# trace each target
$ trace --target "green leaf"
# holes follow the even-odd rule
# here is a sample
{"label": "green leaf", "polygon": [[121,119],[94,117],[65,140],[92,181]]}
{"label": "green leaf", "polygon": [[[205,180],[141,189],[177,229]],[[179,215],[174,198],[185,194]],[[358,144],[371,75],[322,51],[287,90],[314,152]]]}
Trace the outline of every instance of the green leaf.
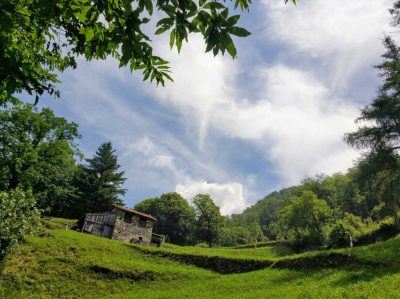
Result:
{"label": "green leaf", "polygon": [[143,73],[144,74],[143,81],[146,81],[149,77],[151,73],[151,70],[150,69],[146,69]]}
{"label": "green leaf", "polygon": [[84,32],[85,36],[85,38],[86,42],[90,42],[94,37],[95,33],[94,35],[94,31],[92,27],[87,28]]}
{"label": "green leaf", "polygon": [[240,15],[235,15],[233,16],[232,16],[227,19],[227,23],[231,26],[235,25],[239,20],[240,19]]}
{"label": "green leaf", "polygon": [[165,27],[161,27],[157,29],[155,33],[157,35],[159,35],[163,33],[167,30],[169,29]]}
{"label": "green leaf", "polygon": [[218,2],[210,2],[206,4],[203,7],[206,9],[224,9],[225,7],[224,5]]}
{"label": "green leaf", "polygon": [[173,78],[166,72],[162,72],[163,76],[164,76],[169,80],[172,82],[174,82]]}
{"label": "green leaf", "polygon": [[145,4],[146,9],[151,16],[153,13],[153,5],[152,0],[146,0],[145,3]]}
{"label": "green leaf", "polygon": [[251,35],[251,33],[245,29],[240,27],[233,27],[228,31],[232,34],[236,36],[242,37],[246,37],[250,35]]}
{"label": "green leaf", "polygon": [[177,30],[173,29],[170,34],[170,48],[172,49],[174,45],[175,41],[175,33],[176,31]]}
{"label": "green leaf", "polygon": [[237,56],[237,51],[235,45],[232,43],[226,47],[226,49],[228,52],[232,57],[234,60]]}
{"label": "green leaf", "polygon": [[220,15],[224,18],[222,19],[226,19],[228,17],[229,13],[229,12],[228,8],[227,8],[223,10]]}
{"label": "green leaf", "polygon": [[199,4],[200,6],[204,6],[206,4],[207,0],[199,0]]}

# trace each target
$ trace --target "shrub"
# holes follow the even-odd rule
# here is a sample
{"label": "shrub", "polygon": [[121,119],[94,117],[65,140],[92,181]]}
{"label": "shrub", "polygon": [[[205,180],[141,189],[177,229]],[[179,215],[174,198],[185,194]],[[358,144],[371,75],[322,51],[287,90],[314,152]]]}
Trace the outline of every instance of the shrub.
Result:
{"label": "shrub", "polygon": [[263,234],[262,230],[260,225],[254,223],[250,225],[244,226],[225,226],[221,228],[218,237],[218,239],[215,245],[228,247],[229,246],[234,246],[251,243],[254,248],[257,244],[257,242],[268,240]]}
{"label": "shrub", "polygon": [[20,189],[5,192],[0,190],[0,261],[8,254],[13,247],[23,240],[25,236],[33,232],[40,222],[40,213],[36,206],[36,202],[31,192],[25,192]]}
{"label": "shrub", "polygon": [[217,244],[220,246],[235,246],[241,244],[245,244],[248,242],[249,238],[249,233],[246,228],[237,226],[231,226],[233,227],[224,226],[226,227],[222,227],[218,236]]}
{"label": "shrub", "polygon": [[365,230],[366,226],[362,221],[360,217],[354,215],[349,213],[345,213],[345,215],[343,219],[337,221],[333,226],[330,232],[329,237],[329,247],[343,247],[352,246],[354,241],[355,243]]}
{"label": "shrub", "polygon": [[376,225],[375,225],[374,229],[370,230],[362,235],[356,242],[355,245],[360,246],[378,242],[385,241],[396,236],[396,235],[400,234],[400,228],[397,226],[393,217],[387,217]]}
{"label": "shrub", "polygon": [[310,191],[304,191],[301,196],[291,198],[290,202],[280,211],[280,226],[281,234],[283,238],[292,242],[297,246],[321,245],[325,239],[325,228],[329,222],[332,214],[332,212],[330,208],[324,200],[318,199],[314,193]]}

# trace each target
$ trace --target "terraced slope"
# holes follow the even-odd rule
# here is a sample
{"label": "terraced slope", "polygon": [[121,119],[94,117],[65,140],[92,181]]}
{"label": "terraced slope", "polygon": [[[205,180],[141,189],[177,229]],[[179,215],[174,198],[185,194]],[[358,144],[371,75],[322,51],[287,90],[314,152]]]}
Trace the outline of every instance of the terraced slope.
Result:
{"label": "terraced slope", "polygon": [[[352,249],[350,260],[346,250],[307,253],[302,255],[293,255],[288,248],[273,249],[268,247],[257,249],[214,249],[172,246],[161,249],[145,247],[137,247],[77,232],[65,230],[62,221],[58,220],[61,225],[51,226],[47,233],[31,238],[5,261],[0,282],[0,298],[72,298],[76,297],[95,298],[109,297],[125,298],[226,298],[400,298],[400,238],[375,245]],[[212,269],[205,269],[202,259],[212,259],[226,267],[233,267],[234,263],[244,264],[253,263],[258,265],[264,263],[263,267],[239,274],[221,274]],[[181,260],[181,256],[200,260],[199,264]],[[336,261],[338,256],[345,259],[333,264],[323,264],[327,261]]]}

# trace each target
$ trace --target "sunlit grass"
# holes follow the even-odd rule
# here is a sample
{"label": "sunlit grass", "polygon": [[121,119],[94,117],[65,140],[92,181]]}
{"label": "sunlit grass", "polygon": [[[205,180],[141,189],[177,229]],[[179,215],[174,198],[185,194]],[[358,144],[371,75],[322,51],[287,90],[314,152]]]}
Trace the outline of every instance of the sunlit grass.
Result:
{"label": "sunlit grass", "polygon": [[[105,297],[134,298],[400,298],[400,265],[400,238],[373,245],[355,248],[351,250],[350,254],[364,260],[386,262],[385,266],[374,267],[353,265],[336,268],[323,268],[304,270],[289,270],[267,269],[240,274],[223,275],[197,267],[180,263],[155,255],[141,253],[130,245],[78,232],[65,230],[63,220],[55,220],[61,229],[50,229],[47,234],[40,237],[31,237],[6,260],[0,282],[0,298],[100,298]],[[216,256],[239,259],[274,260],[326,254],[332,251],[311,252],[299,255],[295,254],[287,247],[273,246],[254,249],[183,247],[169,245],[162,249],[143,247],[151,250],[171,252],[176,254]],[[333,251],[348,253],[347,249]]]}
{"label": "sunlit grass", "polygon": [[156,248],[142,247],[148,250],[159,251],[163,251],[175,253],[186,254],[198,255],[215,256],[219,256],[231,258],[241,258],[250,259],[265,260],[263,259],[273,260],[277,259],[281,257],[289,256],[294,254],[294,252],[291,248],[283,246],[276,246],[253,248],[240,249],[230,248],[224,248],[212,247],[208,248],[192,246],[179,246],[171,244],[166,244],[167,245],[161,248]]}

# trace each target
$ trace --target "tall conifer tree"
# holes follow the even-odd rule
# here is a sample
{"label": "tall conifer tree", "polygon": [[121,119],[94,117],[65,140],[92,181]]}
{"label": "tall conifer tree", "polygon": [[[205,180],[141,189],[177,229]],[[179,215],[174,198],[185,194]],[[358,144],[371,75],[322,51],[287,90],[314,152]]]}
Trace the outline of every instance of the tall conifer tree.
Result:
{"label": "tall conifer tree", "polygon": [[382,198],[384,205],[387,214],[393,214],[397,221],[397,213],[400,208],[400,49],[391,37],[385,37],[384,44],[387,51],[383,56],[384,60],[382,64],[376,67],[380,70],[380,75],[383,79],[383,83],[372,103],[364,108],[361,113],[361,117],[357,119],[357,122],[362,122],[364,126],[360,126],[357,131],[346,135],[345,139],[354,148],[363,150],[364,154],[358,163],[360,178],[359,182],[368,183],[368,188],[374,192],[377,198]]}
{"label": "tall conifer tree", "polygon": [[86,212],[101,212],[109,210],[113,204],[117,204],[122,205],[123,203],[120,196],[125,194],[126,190],[122,187],[126,179],[124,176],[124,171],[120,171],[120,166],[115,152],[110,141],[102,144],[98,149],[93,157],[94,158],[86,159],[87,165],[81,165],[81,170],[77,177],[76,182],[78,190],[79,190],[74,210],[72,213],[74,217],[81,217]]}

